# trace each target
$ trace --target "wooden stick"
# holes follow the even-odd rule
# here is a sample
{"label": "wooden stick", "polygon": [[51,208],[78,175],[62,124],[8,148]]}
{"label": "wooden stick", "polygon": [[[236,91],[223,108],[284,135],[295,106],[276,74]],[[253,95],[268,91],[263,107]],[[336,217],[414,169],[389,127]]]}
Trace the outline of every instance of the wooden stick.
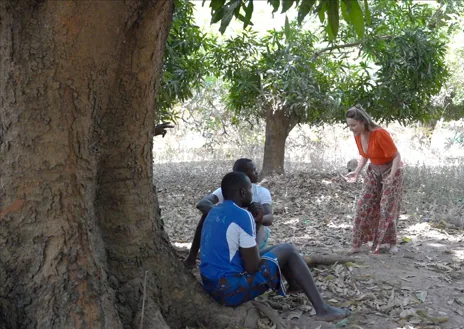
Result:
{"label": "wooden stick", "polygon": [[146,296],[146,288],[147,276],[148,270],[146,270],[144,276],[143,294],[142,308],[140,324],[140,329],[143,329],[144,317],[145,304]]}

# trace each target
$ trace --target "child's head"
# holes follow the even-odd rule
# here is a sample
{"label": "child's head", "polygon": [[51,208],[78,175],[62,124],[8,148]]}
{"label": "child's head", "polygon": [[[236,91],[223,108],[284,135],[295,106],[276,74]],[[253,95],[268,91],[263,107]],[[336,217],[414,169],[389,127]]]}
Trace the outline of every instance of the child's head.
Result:
{"label": "child's head", "polygon": [[358,165],[358,160],[356,159],[350,159],[352,160],[348,161],[347,165],[347,169],[348,173],[353,172],[355,171]]}

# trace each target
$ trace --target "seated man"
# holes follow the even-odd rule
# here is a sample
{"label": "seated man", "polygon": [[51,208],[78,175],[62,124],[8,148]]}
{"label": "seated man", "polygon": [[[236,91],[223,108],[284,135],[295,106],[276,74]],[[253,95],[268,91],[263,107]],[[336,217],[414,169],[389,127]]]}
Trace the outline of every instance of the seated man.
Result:
{"label": "seated man", "polygon": [[[273,220],[272,207],[272,200],[270,192],[267,188],[257,185],[258,179],[258,174],[256,166],[252,160],[244,158],[240,158],[234,163],[233,170],[235,172],[242,172],[248,176],[252,184],[253,206],[248,210],[255,212],[262,208],[264,212],[263,220],[261,222],[257,227],[257,241],[260,251],[266,247],[270,233],[268,226],[272,225]],[[201,232],[204,221],[208,213],[215,205],[224,201],[224,200],[220,186],[219,188],[199,201],[196,207],[202,212],[202,216],[197,226],[190,250],[189,254],[184,262],[189,268],[194,268],[196,264],[196,260],[200,246]]]}
{"label": "seated man", "polygon": [[324,302],[315,284],[310,271],[302,257],[292,244],[283,244],[268,248],[266,252],[260,255],[255,238],[255,220],[262,220],[258,213],[255,219],[249,211],[242,209],[251,205],[252,197],[252,186],[248,177],[242,173],[233,172],[227,174],[220,184],[225,201],[211,210],[205,220],[202,231],[201,242],[201,257],[200,272],[205,290],[219,303],[226,306],[237,306],[255,298],[270,289],[285,296],[285,288],[283,282],[282,273],[290,284],[294,283],[300,287],[308,297],[316,311],[316,319],[324,321],[332,321],[347,317],[350,313],[343,310],[329,305]]}

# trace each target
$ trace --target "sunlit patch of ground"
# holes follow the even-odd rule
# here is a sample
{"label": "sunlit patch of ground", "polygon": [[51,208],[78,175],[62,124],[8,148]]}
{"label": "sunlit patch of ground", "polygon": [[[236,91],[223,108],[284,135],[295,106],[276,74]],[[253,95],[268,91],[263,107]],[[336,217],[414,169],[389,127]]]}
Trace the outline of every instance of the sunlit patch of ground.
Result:
{"label": "sunlit patch of ground", "polygon": [[[399,253],[395,255],[385,254],[374,256],[366,252],[357,256],[358,262],[314,268],[313,274],[325,298],[334,304],[351,308],[354,314],[346,323],[340,323],[340,327],[369,329],[424,328],[458,329],[464,327],[464,231],[457,225],[443,219],[449,214],[450,204],[444,205],[429,200],[446,200],[463,194],[464,185],[459,191],[457,185],[449,180],[450,172],[433,172],[430,177],[424,175],[429,169],[421,171],[410,171],[406,183],[404,210],[399,221]],[[349,185],[340,178],[339,172],[293,171],[284,176],[271,177],[263,184],[271,190],[274,202],[275,223],[272,227],[270,243],[292,242],[305,254],[317,253],[343,255],[350,248],[351,236],[351,223],[355,201],[362,184]],[[155,177],[165,228],[175,246],[182,248],[189,246],[200,216],[194,205],[199,199],[219,186],[222,175],[230,170],[232,161],[155,165]],[[311,316],[314,312],[308,300],[303,295],[294,295],[283,298],[270,293],[262,297],[275,306],[282,317],[296,321]],[[424,195],[424,188],[416,188],[423,184],[427,189],[431,180],[435,186]]]}

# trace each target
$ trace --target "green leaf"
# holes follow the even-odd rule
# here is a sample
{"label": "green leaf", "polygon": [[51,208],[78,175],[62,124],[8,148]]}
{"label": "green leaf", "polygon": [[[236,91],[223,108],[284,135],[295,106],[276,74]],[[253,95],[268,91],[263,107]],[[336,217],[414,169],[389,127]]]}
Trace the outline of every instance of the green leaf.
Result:
{"label": "green leaf", "polygon": [[[214,11],[215,11],[224,6],[226,0],[212,0],[210,4],[210,8]],[[203,6],[205,1],[205,0],[203,2]]]}
{"label": "green leaf", "polygon": [[364,19],[362,10],[359,4],[358,0],[341,0],[344,1],[347,7],[347,10],[349,17],[350,15],[351,23],[354,27],[357,34],[359,38],[363,38],[364,36]]}
{"label": "green leaf", "polygon": [[273,9],[273,13],[275,13],[278,9],[280,5],[280,0],[268,0],[268,4],[269,3],[272,5]]}
{"label": "green leaf", "polygon": [[372,21],[371,23],[371,16],[368,4],[368,0],[364,0],[364,10],[366,18],[366,23],[368,26],[371,25]]}
{"label": "green leaf", "polygon": [[332,29],[329,24],[324,27],[324,28],[327,34],[329,40],[331,40],[331,41],[335,39],[335,35],[333,33]]}
{"label": "green leaf", "polygon": [[324,23],[325,19],[326,6],[326,2],[325,0],[321,0],[321,1],[317,9],[318,16],[321,23]]}
{"label": "green leaf", "polygon": [[243,21],[244,23],[244,28],[246,28],[251,23],[251,19],[254,8],[253,4],[253,0],[249,0],[248,6],[245,7],[245,16]]}
{"label": "green leaf", "polygon": [[316,0],[303,0],[299,8],[298,13],[298,23],[301,24],[303,20],[308,14],[313,6]]}
{"label": "green leaf", "polygon": [[338,34],[339,24],[339,0],[329,0],[327,3],[327,7],[328,21],[332,34],[333,39]]}
{"label": "green leaf", "polygon": [[402,239],[400,243],[401,243],[401,244],[410,242],[412,239],[413,238],[405,237],[403,238]]}
{"label": "green leaf", "polygon": [[282,12],[280,13],[285,13],[293,4],[295,0],[282,0]]}
{"label": "green leaf", "polygon": [[285,18],[285,25],[284,29],[285,35],[288,41],[289,38],[290,40],[291,34],[291,29],[288,19],[287,15]]}
{"label": "green leaf", "polygon": [[225,7],[225,13],[221,21],[221,25],[219,29],[220,33],[223,34],[230,23],[231,20],[235,13],[235,10],[239,7],[240,1],[241,0],[236,0],[229,5],[230,6]]}
{"label": "green leaf", "polygon": [[218,22],[223,18],[225,13],[226,13],[226,9],[225,7],[221,7],[220,9],[215,11],[213,15],[212,14],[211,23],[209,24],[213,24]]}
{"label": "green leaf", "polygon": [[344,1],[342,1],[340,5],[342,6],[340,6],[341,8],[342,16],[347,23],[350,24],[351,20],[349,15],[348,14],[346,5]]}

